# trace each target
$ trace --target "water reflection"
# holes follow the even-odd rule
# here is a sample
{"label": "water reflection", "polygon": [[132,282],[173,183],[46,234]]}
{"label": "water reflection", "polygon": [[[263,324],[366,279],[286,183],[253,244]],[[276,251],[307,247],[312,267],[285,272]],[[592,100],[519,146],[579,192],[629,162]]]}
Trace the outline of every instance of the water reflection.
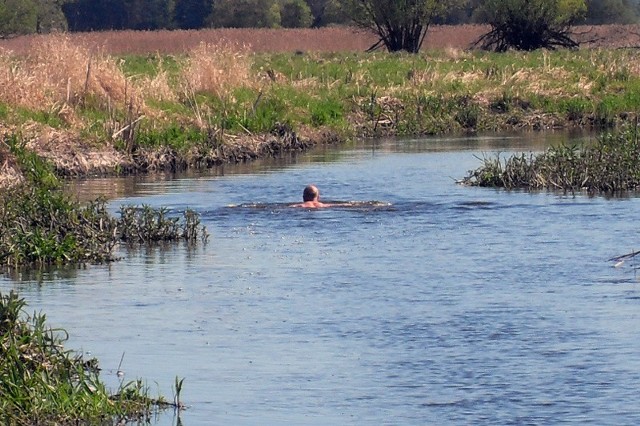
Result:
{"label": "water reflection", "polygon": [[6,268],[2,271],[4,276],[18,283],[24,283],[25,285],[40,284],[50,281],[67,280],[71,280],[77,278],[78,274],[87,269],[87,265],[83,266],[50,266],[39,268],[22,268],[18,269],[12,268]]}

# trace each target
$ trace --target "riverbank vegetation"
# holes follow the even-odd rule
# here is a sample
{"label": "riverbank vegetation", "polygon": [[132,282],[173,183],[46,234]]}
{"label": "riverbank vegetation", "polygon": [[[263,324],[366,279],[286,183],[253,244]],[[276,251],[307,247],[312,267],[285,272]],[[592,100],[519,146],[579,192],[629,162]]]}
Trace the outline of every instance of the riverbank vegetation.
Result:
{"label": "riverbank vegetation", "polygon": [[640,105],[640,70],[635,49],[606,50],[602,49],[494,53],[456,49],[427,50],[417,55],[376,53],[254,53],[250,47],[226,42],[200,44],[180,54],[112,55],[86,45],[69,35],[51,35],[32,39],[28,49],[20,55],[4,51],[0,56],[0,102],[1,134],[17,134],[27,148],[52,162],[57,174],[70,176],[208,167],[226,162],[246,161],[262,156],[302,150],[318,142],[334,142],[357,136],[394,135],[414,135],[568,127],[608,128],[633,118]]}
{"label": "riverbank vegetation", "polygon": [[640,149],[637,123],[621,131],[605,133],[594,142],[583,146],[571,145],[554,146],[539,154],[518,154],[505,158],[498,156],[484,158],[481,166],[475,170],[470,171],[461,183],[475,186],[498,187],[510,189],[559,190],[568,192],[583,191],[590,193],[604,193],[611,194],[640,189]]}
{"label": "riverbank vegetation", "polygon": [[15,268],[29,266],[42,267],[50,265],[97,263],[115,260],[114,248],[119,244],[150,244],[166,241],[185,241],[188,245],[208,237],[206,229],[200,225],[199,215],[190,209],[183,212],[183,220],[170,214],[166,209],[154,209],[148,206],[121,206],[119,219],[113,216],[106,209],[106,201],[101,199],[82,204],[60,190],[58,180],[50,164],[24,148],[14,139],[2,142],[15,154],[16,164],[23,172],[23,181],[4,189],[0,194],[0,266]]}
{"label": "riverbank vegetation", "polygon": [[46,323],[45,315],[35,313],[31,316],[26,313],[24,300],[12,292],[8,294],[0,294],[0,420],[6,425],[47,424],[66,425],[89,424],[122,424],[126,421],[146,421],[156,410],[172,406],[179,408],[179,400],[170,403],[161,398],[150,397],[146,386],[139,380],[122,384],[115,393],[109,391],[99,377],[99,367],[96,359],[86,359],[63,346],[68,337],[64,330],[50,328]]}

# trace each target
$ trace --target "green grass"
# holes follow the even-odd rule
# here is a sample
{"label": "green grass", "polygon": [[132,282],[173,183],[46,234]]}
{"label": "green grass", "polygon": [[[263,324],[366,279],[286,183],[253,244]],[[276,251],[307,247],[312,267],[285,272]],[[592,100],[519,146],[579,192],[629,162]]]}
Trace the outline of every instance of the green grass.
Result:
{"label": "green grass", "polygon": [[180,62],[185,59],[169,55],[162,56],[154,54],[148,55],[127,55],[120,58],[121,67],[125,75],[131,77],[141,77],[139,76],[155,77],[161,71],[165,71],[171,76],[178,76],[181,66]]}
{"label": "green grass", "polygon": [[[8,294],[0,294],[0,420],[6,425],[47,424],[67,425],[84,424],[117,424],[121,421],[150,419],[154,410],[173,405],[160,398],[149,398],[147,387],[139,380],[122,384],[115,393],[108,391],[100,379],[97,359],[86,359],[63,346],[68,337],[63,329],[53,329],[47,326],[44,314],[27,315],[25,301],[13,292]],[[176,386],[183,384],[176,379]]]}

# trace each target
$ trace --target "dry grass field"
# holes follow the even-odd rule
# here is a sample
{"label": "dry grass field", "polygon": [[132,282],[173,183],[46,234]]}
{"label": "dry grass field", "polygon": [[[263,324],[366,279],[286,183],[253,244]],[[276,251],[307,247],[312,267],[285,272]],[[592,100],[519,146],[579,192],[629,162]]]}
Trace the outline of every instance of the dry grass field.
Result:
{"label": "dry grass field", "polygon": [[[125,31],[82,33],[73,33],[68,35],[73,43],[83,44],[90,49],[101,49],[103,53],[116,55],[157,53],[162,54],[178,54],[190,51],[202,43],[212,44],[227,43],[242,45],[255,52],[291,52],[302,51],[331,52],[364,51],[377,41],[376,35],[348,27],[332,27],[316,29],[218,29],[163,31]],[[606,26],[580,26],[575,28],[576,37],[585,48],[596,47],[616,48],[640,46],[640,25],[608,25]],[[447,48],[468,49],[489,27],[477,25],[462,25],[460,26],[432,26],[424,44],[424,49],[436,49]],[[36,35],[0,40],[0,47],[19,54],[29,51],[33,43],[37,43],[42,36]]]}

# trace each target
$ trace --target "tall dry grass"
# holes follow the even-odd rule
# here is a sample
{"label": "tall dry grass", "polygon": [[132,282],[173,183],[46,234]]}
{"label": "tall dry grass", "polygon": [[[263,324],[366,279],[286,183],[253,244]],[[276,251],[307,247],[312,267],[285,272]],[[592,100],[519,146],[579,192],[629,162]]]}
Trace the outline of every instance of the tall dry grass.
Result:
{"label": "tall dry grass", "polygon": [[189,52],[182,74],[182,87],[188,93],[208,93],[222,99],[226,98],[234,89],[242,86],[251,87],[254,83],[251,72],[252,60],[247,47],[243,45],[237,45],[228,43],[214,44],[203,42]]}
{"label": "tall dry grass", "polygon": [[89,101],[103,106],[115,102],[131,102],[142,106],[142,98],[123,73],[114,58],[106,55],[98,50],[78,43],[66,35],[51,35],[46,37],[39,38],[26,55],[18,55],[6,50],[0,52],[0,101],[10,105],[19,106],[33,110],[53,112],[69,121],[72,117],[74,108]]}
{"label": "tall dry grass", "polygon": [[201,43],[186,53],[186,59],[177,76],[171,76],[159,58],[158,72],[152,76],[130,77],[125,74],[117,58],[94,45],[84,43],[81,39],[68,35],[48,35],[33,40],[28,51],[20,54],[5,50],[0,50],[0,102],[34,111],[46,112],[71,124],[77,121],[79,109],[89,107],[105,110],[112,117],[106,125],[108,133],[117,135],[141,116],[158,116],[163,113],[150,107],[143,100],[168,101],[184,100],[200,93],[207,93],[220,98],[225,98],[238,86],[253,86],[251,71],[252,61],[248,47],[230,43]]}

